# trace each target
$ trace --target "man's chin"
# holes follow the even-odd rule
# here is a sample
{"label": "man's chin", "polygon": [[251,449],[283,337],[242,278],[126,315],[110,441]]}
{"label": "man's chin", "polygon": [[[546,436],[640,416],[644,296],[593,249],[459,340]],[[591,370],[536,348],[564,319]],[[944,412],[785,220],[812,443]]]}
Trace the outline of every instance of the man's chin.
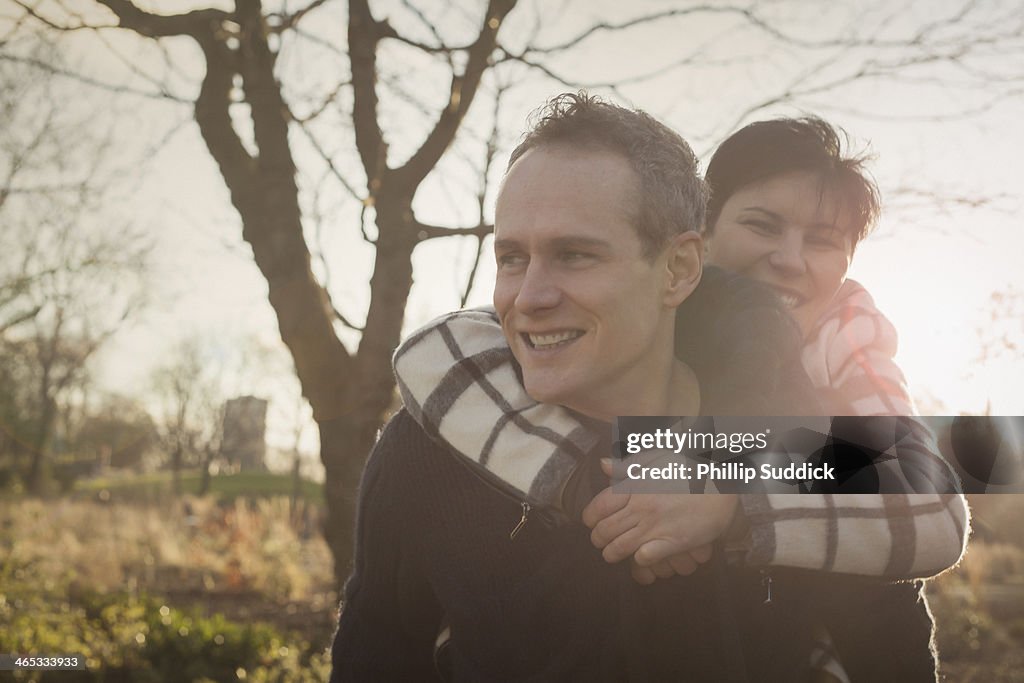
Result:
{"label": "man's chin", "polygon": [[564,404],[567,392],[565,391],[566,387],[563,383],[548,379],[531,381],[528,377],[524,377],[524,383],[527,394],[534,400],[540,403],[551,404]]}

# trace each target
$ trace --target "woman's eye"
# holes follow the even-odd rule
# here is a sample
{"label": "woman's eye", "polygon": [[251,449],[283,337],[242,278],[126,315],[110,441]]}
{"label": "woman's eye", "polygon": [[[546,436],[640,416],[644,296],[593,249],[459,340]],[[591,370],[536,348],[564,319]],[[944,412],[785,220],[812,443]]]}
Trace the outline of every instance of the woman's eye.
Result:
{"label": "woman's eye", "polygon": [[811,236],[807,238],[808,243],[815,247],[830,249],[839,248],[840,244],[836,239],[828,236]]}

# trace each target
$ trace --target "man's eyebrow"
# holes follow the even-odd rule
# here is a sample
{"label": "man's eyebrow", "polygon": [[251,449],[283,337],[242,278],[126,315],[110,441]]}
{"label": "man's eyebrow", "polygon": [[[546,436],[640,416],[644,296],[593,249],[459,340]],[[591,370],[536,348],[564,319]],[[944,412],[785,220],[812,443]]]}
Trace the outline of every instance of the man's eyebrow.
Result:
{"label": "man's eyebrow", "polygon": [[576,236],[566,236],[553,238],[550,243],[553,248],[560,249],[575,248],[598,249],[610,249],[611,245],[608,241],[598,238],[582,235]]}
{"label": "man's eyebrow", "polygon": [[[598,249],[610,249],[612,244],[603,239],[582,235],[571,235],[551,238],[546,244],[547,248],[556,249],[579,248]],[[506,251],[524,248],[520,241],[506,238],[494,240],[494,251]]]}
{"label": "man's eyebrow", "polygon": [[494,251],[505,251],[520,248],[520,244],[518,241],[507,239],[496,239],[493,244]]}
{"label": "man's eyebrow", "polygon": [[783,220],[781,215],[771,211],[758,206],[748,206],[741,210],[746,211],[752,211],[764,214],[768,217],[777,221],[781,221]]}

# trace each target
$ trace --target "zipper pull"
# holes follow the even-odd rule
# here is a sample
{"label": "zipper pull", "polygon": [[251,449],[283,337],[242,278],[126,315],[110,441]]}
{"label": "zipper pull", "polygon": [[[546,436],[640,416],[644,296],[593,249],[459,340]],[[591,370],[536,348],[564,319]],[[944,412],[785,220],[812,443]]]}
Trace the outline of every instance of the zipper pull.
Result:
{"label": "zipper pull", "polygon": [[769,571],[765,570],[760,571],[762,577],[761,584],[765,587],[766,593],[765,599],[762,604],[767,605],[772,604],[772,577]]}
{"label": "zipper pull", "polygon": [[521,501],[522,515],[520,520],[512,530],[509,535],[510,540],[514,540],[525,526],[528,520],[528,516],[531,509],[529,504],[525,501]]}

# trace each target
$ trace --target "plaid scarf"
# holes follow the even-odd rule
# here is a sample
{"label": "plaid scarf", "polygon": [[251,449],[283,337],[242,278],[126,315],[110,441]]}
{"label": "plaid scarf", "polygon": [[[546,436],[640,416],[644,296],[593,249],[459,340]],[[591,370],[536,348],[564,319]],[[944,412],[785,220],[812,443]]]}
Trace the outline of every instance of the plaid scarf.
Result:
{"label": "plaid scarf", "polygon": [[[412,334],[395,352],[394,365],[398,386],[408,412],[431,434],[478,468],[482,475],[518,494],[533,506],[561,509],[561,492],[578,460],[596,445],[598,437],[567,409],[538,403],[527,395],[494,311],[485,308],[454,312],[438,318]],[[756,566],[780,566],[904,579],[932,576],[956,564],[964,551],[969,528],[968,509],[963,495],[915,493],[823,495],[743,494],[739,499],[750,526],[750,544],[745,563]],[[912,414],[913,406],[902,373],[892,360],[897,333],[860,284],[848,280],[813,332],[801,356],[804,366],[817,388],[829,394],[834,404],[863,415]],[[918,449],[941,461],[931,438],[922,438]]]}

